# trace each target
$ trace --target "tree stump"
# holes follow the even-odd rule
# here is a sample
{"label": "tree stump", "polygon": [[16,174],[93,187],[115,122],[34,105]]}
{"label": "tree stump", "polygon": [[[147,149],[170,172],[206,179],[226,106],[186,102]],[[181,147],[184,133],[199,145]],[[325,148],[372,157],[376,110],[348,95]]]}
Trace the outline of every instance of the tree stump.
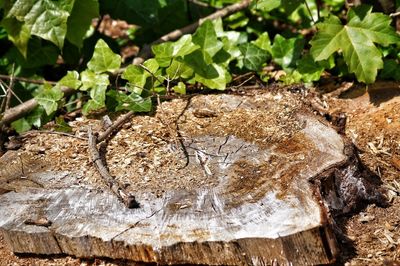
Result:
{"label": "tree stump", "polygon": [[[129,190],[134,194],[140,205],[138,209],[127,209],[106,187],[101,191],[90,185],[75,185],[79,174],[70,170],[59,171],[49,170],[49,166],[65,159],[46,158],[46,151],[41,155],[41,159],[31,157],[23,150],[6,153],[0,160],[0,227],[7,243],[14,253],[66,254],[78,257],[101,257],[162,264],[259,265],[284,264],[303,265],[332,263],[339,252],[332,228],[332,213],[348,212],[362,200],[380,200],[381,195],[371,181],[366,179],[351,145],[328,124],[308,110],[294,94],[261,92],[254,91],[244,95],[217,94],[196,96],[189,99],[162,103],[154,116],[153,133],[142,147],[152,144],[150,152],[138,154],[149,161],[144,173],[133,171],[125,182],[130,182]],[[136,131],[140,130],[143,119],[135,117],[131,122]],[[161,157],[146,158],[153,150],[160,151]],[[160,141],[154,136],[155,132],[164,132],[164,141]],[[133,167],[145,167],[139,163]],[[161,187],[164,192],[156,193]]]}

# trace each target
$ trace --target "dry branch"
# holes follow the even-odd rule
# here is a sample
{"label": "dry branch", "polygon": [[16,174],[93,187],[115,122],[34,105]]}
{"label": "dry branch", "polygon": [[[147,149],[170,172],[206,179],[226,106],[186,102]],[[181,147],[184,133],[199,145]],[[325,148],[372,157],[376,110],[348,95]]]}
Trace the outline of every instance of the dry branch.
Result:
{"label": "dry branch", "polygon": [[[23,117],[30,112],[36,107],[38,106],[38,101],[34,98],[33,98],[29,100],[12,108],[11,108],[4,112],[4,114],[0,121],[0,128],[4,125],[6,125],[18,119]],[[62,89],[61,89],[65,96],[72,94],[74,90],[70,88],[63,87]]]}
{"label": "dry branch", "polygon": [[10,76],[6,75],[1,75],[0,73],[0,79],[5,80],[13,80],[30,83],[33,84],[49,84],[54,85],[58,82],[51,81],[39,80],[30,79],[21,77]]}
{"label": "dry branch", "polygon": [[129,112],[123,115],[122,115],[110,126],[102,133],[100,135],[97,140],[98,143],[104,140],[109,137],[112,133],[113,132],[118,129],[128,120],[134,116],[134,112],[133,111],[129,111]]}
{"label": "dry branch", "polygon": [[90,154],[92,161],[96,166],[99,173],[104,180],[108,185],[113,193],[125,204],[127,208],[138,208],[139,205],[134,196],[126,192],[110,174],[108,170],[101,160],[101,157],[96,145],[97,141],[96,137],[93,133],[90,126],[88,129],[88,151]]}

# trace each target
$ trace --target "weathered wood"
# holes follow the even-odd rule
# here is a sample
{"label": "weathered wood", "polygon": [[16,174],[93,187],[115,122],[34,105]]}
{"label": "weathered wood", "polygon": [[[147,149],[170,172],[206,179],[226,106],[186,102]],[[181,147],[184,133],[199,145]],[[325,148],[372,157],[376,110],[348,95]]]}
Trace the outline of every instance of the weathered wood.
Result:
{"label": "weathered wood", "polygon": [[[162,174],[172,165],[153,167],[152,174],[163,176],[166,191],[161,197],[152,191],[150,183],[147,189],[140,189],[139,185],[133,185],[133,192],[141,207],[137,209],[126,209],[110,191],[101,192],[86,185],[76,185],[76,178],[72,172],[44,172],[39,169],[24,174],[26,182],[21,182],[21,171],[1,169],[21,159],[16,151],[0,158],[0,185],[4,190],[0,196],[0,227],[6,241],[15,253],[54,254],[67,254],[79,257],[105,257],[163,264],[261,265],[282,264],[306,265],[332,263],[338,253],[336,241],[331,227],[332,219],[327,204],[333,205],[334,209],[349,205],[350,210],[357,202],[380,194],[372,189],[366,190],[355,158],[342,136],[296,102],[293,96],[264,93],[253,96],[222,95],[196,96],[184,107],[181,102],[163,104],[157,115],[169,116],[168,109],[175,114],[184,108],[184,115],[178,116],[180,142],[171,139],[170,143],[157,144],[165,155],[175,157],[183,166],[188,158],[189,166],[175,170],[175,174]],[[356,194],[363,190],[359,197],[345,198],[350,193]],[[171,181],[176,183],[176,189],[169,189]],[[164,127],[165,119],[160,119],[159,128]],[[339,181],[346,185],[341,187]]]}

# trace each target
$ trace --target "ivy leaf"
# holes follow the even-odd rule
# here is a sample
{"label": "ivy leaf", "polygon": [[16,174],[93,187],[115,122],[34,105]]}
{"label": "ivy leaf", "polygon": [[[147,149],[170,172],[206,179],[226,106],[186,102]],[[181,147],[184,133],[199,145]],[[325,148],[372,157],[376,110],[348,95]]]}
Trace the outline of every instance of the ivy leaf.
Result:
{"label": "ivy leaf", "polygon": [[49,115],[56,111],[58,107],[58,101],[60,101],[63,97],[64,93],[61,91],[60,87],[56,85],[55,87],[50,88],[46,86],[43,87],[38,94],[34,97],[37,101],[45,110],[47,115]]}
{"label": "ivy leaf", "polygon": [[61,49],[63,47],[64,41],[67,31],[67,21],[73,7],[75,0],[63,0],[59,1],[43,0],[34,1],[30,0],[18,0],[14,1],[8,0],[4,0],[5,14],[5,18],[2,24],[10,35],[10,39],[14,42],[23,55],[26,56],[27,44],[30,36],[34,35],[50,41],[56,45]]}
{"label": "ivy leaf", "polygon": [[147,112],[151,111],[152,107],[152,103],[150,98],[144,98],[139,95],[135,93],[130,93],[132,94],[127,95],[124,93],[118,92],[113,90],[108,93],[108,95],[115,99],[118,103],[117,108],[116,106],[116,111],[125,110],[127,110],[137,112]]}
{"label": "ivy leaf", "polygon": [[99,109],[105,107],[105,95],[107,87],[105,86],[97,86],[90,90],[90,95],[91,99],[84,105],[82,109],[82,113],[85,115],[89,114],[92,111],[98,110]]}
{"label": "ivy leaf", "polygon": [[172,58],[178,57],[182,57],[186,55],[191,53],[200,47],[192,42],[192,36],[188,34],[182,36],[178,41],[174,42],[167,42],[160,44],[152,46],[152,50],[154,54],[156,59],[160,66],[165,67],[169,66]]}
{"label": "ivy leaf", "polygon": [[81,79],[82,85],[79,89],[83,91],[86,91],[97,86],[101,86],[106,87],[109,85],[109,78],[107,74],[97,74],[89,70],[84,70],[86,71],[81,72]]}
{"label": "ivy leaf", "polygon": [[60,86],[64,86],[70,88],[77,89],[81,86],[82,82],[79,79],[79,73],[76,71],[68,71],[66,75],[57,83]]}
{"label": "ivy leaf", "polygon": [[391,18],[381,13],[372,13],[370,9],[364,17],[357,15],[357,9],[347,25],[342,25],[340,19],[334,16],[329,17],[326,21],[317,24],[318,32],[311,42],[312,47],[311,52],[315,60],[320,61],[326,59],[335,52],[339,51],[343,52],[344,59],[349,69],[349,71],[355,73],[358,80],[367,83],[372,83],[376,80],[377,70],[383,68],[382,54],[374,44],[375,43],[386,45],[399,42],[399,36],[395,33],[394,29],[390,26]]}
{"label": "ivy leaf", "polygon": [[11,123],[12,128],[13,128],[20,134],[27,131],[31,129],[32,125],[26,120],[28,119],[22,118]]}
{"label": "ivy leaf", "polygon": [[257,1],[253,1],[253,7],[257,8],[258,9],[263,11],[268,12],[281,6],[281,1],[283,0],[261,0]]}
{"label": "ivy leaf", "polygon": [[258,0],[260,1],[256,1],[255,6],[256,8],[267,12],[279,7],[283,8],[287,14],[290,14],[302,4],[303,4],[304,0]]}
{"label": "ivy leaf", "polygon": [[229,16],[224,19],[225,25],[232,29],[235,29],[240,27],[244,27],[248,24],[249,20],[249,19],[244,12],[236,12]]}
{"label": "ivy leaf", "polygon": [[45,124],[49,119],[49,117],[46,117],[44,108],[43,107],[39,105],[25,117],[17,120],[11,123],[11,125],[18,133],[22,133],[27,131],[31,129],[33,125],[37,128],[40,128],[43,123],[43,119]]}
{"label": "ivy leaf", "polygon": [[252,42],[254,44],[260,48],[269,52],[270,53],[272,52],[271,43],[268,33],[269,32],[265,32],[261,34],[256,40]]}
{"label": "ivy leaf", "polygon": [[291,38],[287,39],[282,36],[278,34],[274,37],[274,42],[272,48],[272,56],[274,61],[285,69],[293,66],[295,61],[300,57],[304,44],[304,40],[299,38]]}
{"label": "ivy leaf", "polygon": [[146,83],[147,75],[146,76],[142,67],[135,65],[129,65],[125,70],[122,75],[122,78],[129,81],[132,85],[137,86],[140,88],[142,88],[144,87]]}
{"label": "ivy leaf", "polygon": [[400,79],[400,67],[399,63],[395,60],[391,59],[388,59],[384,61],[384,65],[383,69],[380,74],[380,77],[384,79],[393,79],[397,81],[399,81]]}
{"label": "ivy leaf", "polygon": [[179,82],[177,85],[172,88],[172,89],[175,93],[182,94],[182,95],[186,94],[186,86],[183,82]]}
{"label": "ivy leaf", "polygon": [[16,48],[11,48],[7,54],[7,57],[21,65],[24,68],[34,68],[41,67],[47,65],[52,65],[56,63],[59,53],[59,49],[55,45],[51,43],[35,37],[35,38],[30,39],[25,56],[21,54],[21,52]]}
{"label": "ivy leaf", "polygon": [[39,105],[31,112],[25,117],[26,121],[31,125],[36,126],[34,127],[39,128],[42,126],[43,122],[42,120],[44,119],[45,120],[44,123],[46,123],[49,119],[49,117],[46,117],[44,108],[40,105]]}
{"label": "ivy leaf", "polygon": [[114,53],[113,52],[109,47],[105,41],[101,39],[100,38],[97,42],[95,47],[93,56],[87,65],[89,69],[96,73],[111,72],[113,72],[119,69],[121,64],[121,56]]}
{"label": "ivy leaf", "polygon": [[171,64],[166,70],[166,72],[168,76],[168,78],[173,79],[175,79],[179,77],[186,78],[190,78],[193,74],[193,69],[185,64],[185,63],[179,61],[175,59],[174,59]]}
{"label": "ivy leaf", "polygon": [[59,116],[55,118],[55,123],[56,123],[54,127],[55,131],[61,132],[65,132],[68,133],[72,132],[72,127],[65,121],[63,116]]}
{"label": "ivy leaf", "polygon": [[11,40],[18,49],[23,56],[26,57],[27,55],[28,46],[28,42],[31,36],[30,30],[28,26],[23,23],[12,17],[11,18],[5,17],[1,23],[1,27],[2,25],[7,31],[9,40]]}
{"label": "ivy leaf", "polygon": [[200,46],[202,51],[206,53],[211,57],[212,57],[221,49],[223,45],[221,41],[218,40],[216,32],[213,23],[209,20],[207,20],[199,27],[193,35],[193,43],[198,45]]}
{"label": "ivy leaf", "polygon": [[210,64],[206,61],[210,61],[211,59],[207,60],[203,57],[208,56],[204,54],[199,50],[197,50],[192,53],[188,55],[185,56],[184,59],[185,64],[193,68],[194,72],[199,75],[206,79],[213,79],[218,77],[219,75],[218,71],[214,68],[215,64]]}
{"label": "ivy leaf", "polygon": [[80,1],[75,0],[73,8],[67,22],[67,30],[66,37],[69,42],[80,48],[82,47],[84,37],[90,26],[93,18],[99,17],[99,5],[98,0],[90,0]]}
{"label": "ivy leaf", "polygon": [[[155,74],[158,69],[159,69],[159,65],[156,59],[153,58],[151,59],[146,60],[143,64],[151,73]],[[146,73],[150,76],[152,75],[146,71]]]}
{"label": "ivy leaf", "polygon": [[319,80],[325,68],[318,63],[320,62],[315,62],[311,55],[308,54],[301,59],[297,61],[297,70],[302,76],[302,80],[307,83]]}
{"label": "ivy leaf", "polygon": [[217,75],[215,78],[207,78],[197,73],[196,72],[194,80],[199,82],[203,84],[207,87],[211,89],[224,90],[226,89],[226,84],[231,80],[231,76],[230,75],[226,70],[226,69],[221,66],[214,63],[208,67],[211,67],[216,71]]}
{"label": "ivy leaf", "polygon": [[239,48],[244,58],[243,59],[244,66],[249,70],[258,71],[262,66],[267,61],[269,56],[268,52],[251,43],[247,43],[239,46]]}

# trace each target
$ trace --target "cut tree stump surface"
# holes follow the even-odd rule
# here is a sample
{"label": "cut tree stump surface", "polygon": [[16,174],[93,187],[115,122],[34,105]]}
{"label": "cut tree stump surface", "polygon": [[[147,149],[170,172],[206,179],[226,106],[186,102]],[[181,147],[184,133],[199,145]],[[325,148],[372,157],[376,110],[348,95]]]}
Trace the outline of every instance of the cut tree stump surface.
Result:
{"label": "cut tree stump surface", "polygon": [[[0,159],[0,228],[8,244],[15,253],[66,254],[78,257],[102,257],[163,264],[262,265],[291,262],[298,265],[331,263],[339,251],[331,227],[332,220],[327,204],[339,209],[350,202],[345,192],[356,193],[361,190],[364,194],[357,199],[367,198],[369,191],[376,197],[376,192],[365,188],[362,178],[356,175],[358,166],[350,163],[352,155],[345,151],[348,145],[336,131],[310,112],[297,97],[287,93],[265,93],[255,92],[248,95],[233,95],[225,94],[196,96],[188,100],[175,100],[161,104],[154,116],[137,116],[109,142],[106,156],[110,173],[132,193],[140,204],[139,209],[127,209],[101,181],[87,155],[87,144],[81,140],[55,135],[42,135],[30,138],[19,151],[9,151]],[[100,127],[97,121],[85,119],[72,124],[74,131],[82,135],[87,125]],[[358,182],[354,187],[348,184],[339,191],[334,190],[349,176]],[[328,178],[334,171],[348,173],[332,181]],[[321,186],[326,180],[336,186]]]}

